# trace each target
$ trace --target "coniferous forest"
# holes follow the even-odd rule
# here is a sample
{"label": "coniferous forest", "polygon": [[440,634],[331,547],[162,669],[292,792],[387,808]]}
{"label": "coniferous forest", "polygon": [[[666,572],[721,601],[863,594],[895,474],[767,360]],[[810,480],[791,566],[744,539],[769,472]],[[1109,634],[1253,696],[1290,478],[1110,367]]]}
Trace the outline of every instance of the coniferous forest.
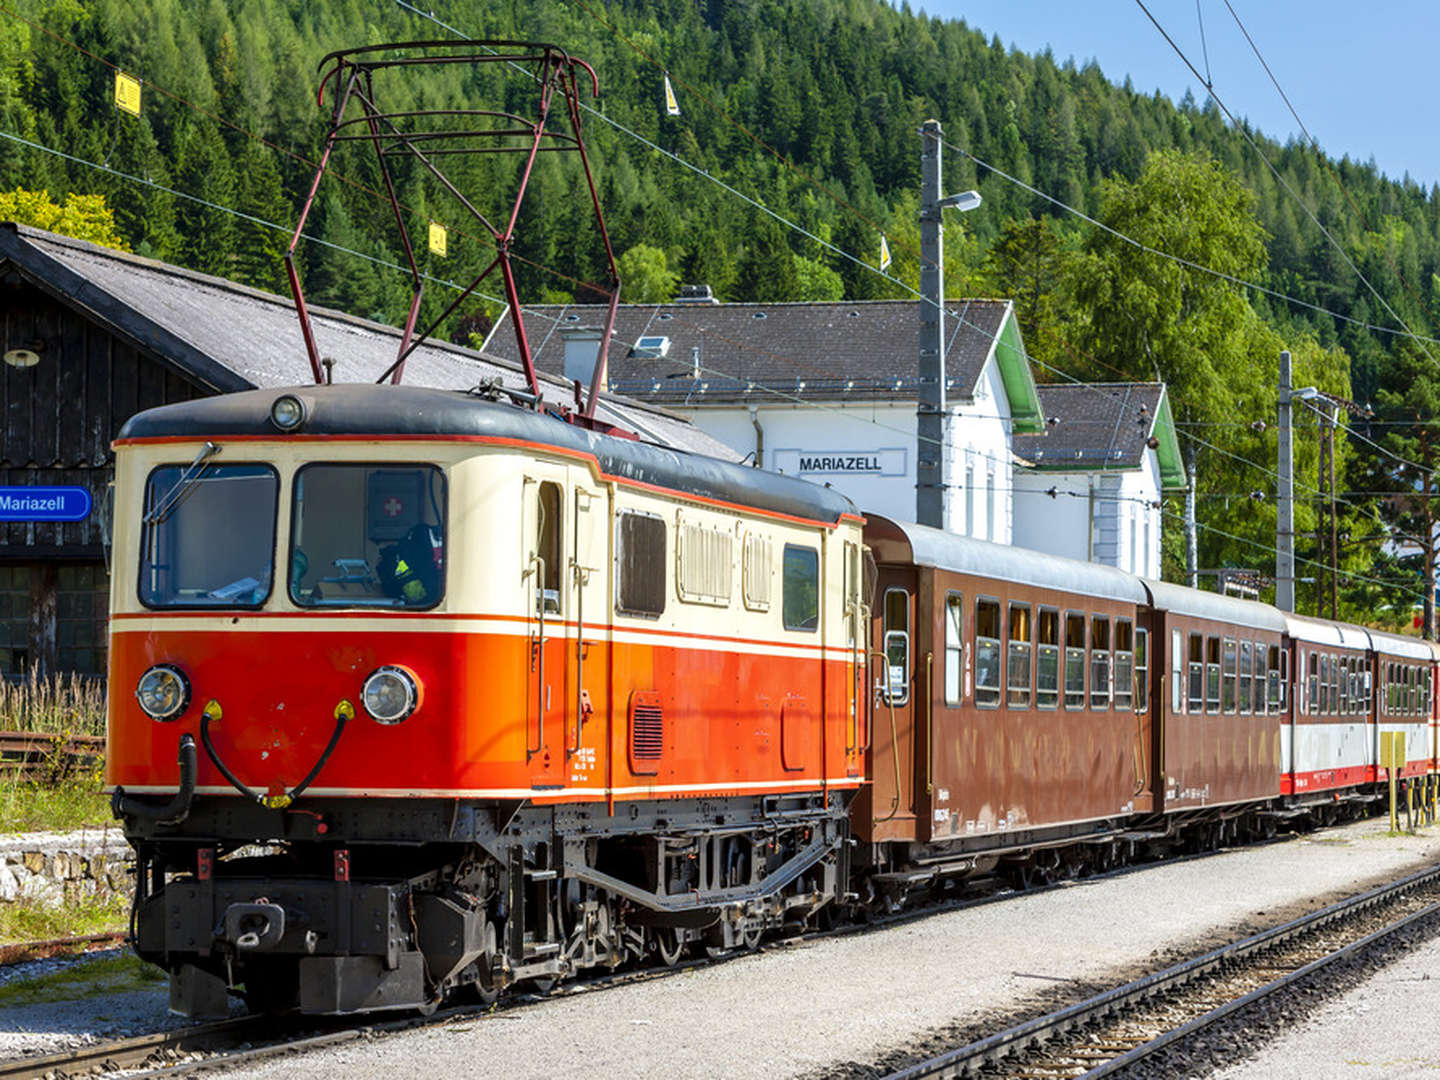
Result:
{"label": "coniferous forest", "polygon": [[[434,17],[470,37],[554,42],[596,67],[602,92],[585,129],[628,300],[666,300],[682,282],[707,282],[725,301],[908,297],[918,281],[919,124],[932,116],[944,123],[946,190],[980,189],[984,206],[945,225],[948,294],[1014,297],[1039,380],[1165,379],[1196,483],[1201,566],[1273,570],[1276,358],[1283,347],[1294,354],[1295,380],[1370,406],[1336,442],[1342,615],[1408,626],[1432,563],[1431,469],[1440,464],[1433,419],[1440,404],[1440,343],[1432,341],[1440,292],[1440,186],[1381,176],[1375,167],[1233,127],[1214,103],[1137,93],[1119,72],[1009,50],[979,29],[866,0],[511,0],[434,5]],[[281,256],[311,177],[325,122],[315,99],[318,61],[330,50],[389,41],[451,38],[451,31],[392,0],[12,0],[0,6],[0,191],[47,194],[8,196],[0,211],[255,286],[285,292]],[[398,324],[410,299],[395,230],[370,152],[345,148],[335,167],[358,183],[324,183],[299,254],[308,295],[319,302]],[[574,162],[542,160],[517,235],[525,300],[584,299],[583,283],[605,277]],[[526,113],[533,88],[521,74],[498,70],[445,71],[393,85],[387,107],[508,107]],[[1321,579],[1298,590],[1303,611],[1328,598],[1318,514],[1323,483],[1315,414],[1296,411],[1299,573]],[[493,256],[493,247],[455,233],[444,258],[426,254],[427,314],[436,315]],[[514,189],[514,159],[483,154],[448,167],[482,208],[499,209]],[[420,170],[402,168],[396,179],[415,234],[458,211]],[[1166,499],[1166,577],[1184,573],[1180,499]],[[487,327],[499,305],[479,297],[444,329],[461,342]],[[115,67],[143,80],[140,117],[114,106]],[[895,259],[888,278],[875,272],[882,232]],[[664,110],[662,72],[674,82],[681,115]],[[1043,195],[1100,221],[1152,252],[1093,226]],[[1227,275],[1209,275],[1153,253],[1162,251]]]}

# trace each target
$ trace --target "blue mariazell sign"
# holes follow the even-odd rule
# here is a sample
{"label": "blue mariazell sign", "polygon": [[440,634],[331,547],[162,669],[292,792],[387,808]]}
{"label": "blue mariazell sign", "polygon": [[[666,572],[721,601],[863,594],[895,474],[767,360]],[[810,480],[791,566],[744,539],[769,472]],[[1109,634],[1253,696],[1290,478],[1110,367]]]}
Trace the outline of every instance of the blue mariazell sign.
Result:
{"label": "blue mariazell sign", "polygon": [[0,521],[21,522],[76,522],[85,519],[91,511],[92,501],[89,491],[82,487],[72,486],[0,486]]}

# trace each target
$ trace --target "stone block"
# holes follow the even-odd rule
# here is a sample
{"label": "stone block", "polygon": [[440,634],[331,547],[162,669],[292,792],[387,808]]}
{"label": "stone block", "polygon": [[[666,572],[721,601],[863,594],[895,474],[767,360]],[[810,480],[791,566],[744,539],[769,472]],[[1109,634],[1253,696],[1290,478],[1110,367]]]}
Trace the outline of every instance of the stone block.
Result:
{"label": "stone block", "polygon": [[71,876],[69,872],[70,857],[67,853],[57,851],[51,855],[47,861],[47,874],[57,881],[63,881]]}
{"label": "stone block", "polygon": [[16,900],[19,894],[20,885],[15,876],[7,866],[0,865],[0,902],[12,902]]}
{"label": "stone block", "polygon": [[67,861],[67,878],[74,879],[84,878],[86,874],[86,859],[80,851],[69,851],[65,853]]}
{"label": "stone block", "polygon": [[28,851],[23,854],[23,865],[31,874],[40,874],[44,873],[46,860],[43,852],[37,851]]}
{"label": "stone block", "polygon": [[20,887],[20,899],[31,902],[50,908],[57,908],[63,905],[65,897],[61,884],[40,874],[32,874]]}

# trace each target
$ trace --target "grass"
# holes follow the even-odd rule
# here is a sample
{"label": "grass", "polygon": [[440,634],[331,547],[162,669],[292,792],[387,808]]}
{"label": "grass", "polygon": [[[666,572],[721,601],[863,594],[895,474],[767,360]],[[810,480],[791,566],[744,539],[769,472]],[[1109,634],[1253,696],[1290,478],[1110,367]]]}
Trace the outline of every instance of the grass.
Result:
{"label": "grass", "polygon": [[53,972],[27,979],[18,979],[0,986],[0,1008],[31,1005],[61,1001],[70,1001],[106,994],[154,989],[167,978],[165,972],[129,953],[118,956],[107,956],[70,965]]}
{"label": "grass", "polygon": [[[58,745],[48,760],[26,778],[16,768],[0,772],[0,833],[39,831],[64,831],[102,825],[111,818],[107,801],[100,792],[103,768],[101,761],[78,769]],[[0,730],[57,734],[63,736],[104,734],[106,701],[100,682],[67,674],[45,680],[30,675],[16,683],[0,680]]]}
{"label": "grass", "polygon": [[104,735],[106,722],[106,697],[101,680],[70,674],[40,678],[31,673],[16,683],[0,679],[0,731],[47,733],[74,735]]}
{"label": "grass", "polygon": [[111,893],[104,898],[90,897],[53,908],[26,901],[0,904],[0,944],[44,940],[65,937],[125,931],[128,923],[130,898],[118,893]]}

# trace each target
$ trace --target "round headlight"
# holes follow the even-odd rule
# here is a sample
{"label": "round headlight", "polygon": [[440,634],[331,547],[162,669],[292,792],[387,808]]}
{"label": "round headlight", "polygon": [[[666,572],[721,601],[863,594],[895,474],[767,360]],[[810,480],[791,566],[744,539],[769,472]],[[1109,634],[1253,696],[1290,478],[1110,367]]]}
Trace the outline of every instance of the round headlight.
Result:
{"label": "round headlight", "polygon": [[395,666],[384,666],[371,673],[364,682],[361,697],[364,708],[373,719],[382,724],[398,724],[414,712],[419,703],[419,689],[415,679],[406,669]]}
{"label": "round headlight", "polygon": [[272,405],[270,416],[272,423],[282,431],[289,431],[298,428],[304,421],[306,417],[306,410],[304,404],[299,398],[287,394],[276,399]]}
{"label": "round headlight", "polygon": [[136,696],[142,710],[154,720],[162,722],[173,720],[182,714],[188,706],[190,699],[190,686],[187,678],[179,669],[168,665],[158,665],[152,667],[143,674],[137,685]]}

